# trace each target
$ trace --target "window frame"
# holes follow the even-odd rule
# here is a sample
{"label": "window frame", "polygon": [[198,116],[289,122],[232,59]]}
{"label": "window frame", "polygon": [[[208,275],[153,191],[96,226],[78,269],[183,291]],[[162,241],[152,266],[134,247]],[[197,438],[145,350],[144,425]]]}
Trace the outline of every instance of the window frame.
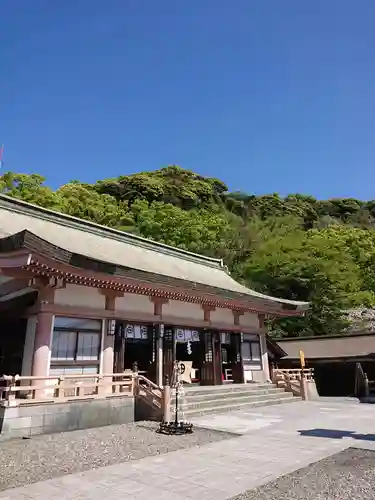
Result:
{"label": "window frame", "polygon": [[[53,327],[51,349],[51,355],[50,366],[51,368],[66,367],[88,367],[90,366],[99,368],[100,366],[102,345],[103,321],[95,319],[98,323],[98,329],[88,328],[62,327],[63,326]],[[53,343],[55,332],[75,333],[75,338],[74,359],[60,359],[52,357]],[[77,359],[80,334],[96,334],[99,336],[98,351],[97,359]],[[81,318],[85,320],[92,320],[89,318]]]}
{"label": "window frame", "polygon": [[[262,365],[262,355],[260,338],[257,339],[259,340],[251,339],[247,339],[245,338],[242,343],[242,345],[247,344],[249,345],[251,359],[245,359],[243,355],[243,349],[241,346],[241,355],[243,363],[243,364],[247,366],[252,365]],[[259,358],[254,360],[253,355],[254,357],[253,351],[253,344],[257,344],[259,352]]]}

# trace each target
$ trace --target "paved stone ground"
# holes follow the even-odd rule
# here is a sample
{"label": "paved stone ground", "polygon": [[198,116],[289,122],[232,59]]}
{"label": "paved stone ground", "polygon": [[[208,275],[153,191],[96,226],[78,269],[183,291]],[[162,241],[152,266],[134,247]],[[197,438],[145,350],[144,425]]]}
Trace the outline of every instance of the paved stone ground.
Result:
{"label": "paved stone ground", "polygon": [[139,460],[147,456],[161,455],[169,452],[222,440],[234,436],[220,431],[206,432],[202,428],[190,435],[182,436],[167,436],[156,433],[157,424],[149,422],[140,422],[135,424],[117,425],[50,435],[36,436],[28,440],[19,439],[0,443],[0,491],[13,487],[24,485],[72,473],[85,471],[132,460]]}
{"label": "paved stone ground", "polygon": [[348,500],[375,500],[375,451],[350,448],[307,467],[287,475],[258,488],[236,496],[233,500],[325,500],[329,499]]}
{"label": "paved stone ground", "polygon": [[[195,424],[239,434],[238,437],[204,445],[199,448],[181,450],[160,456],[148,457],[138,461],[114,465],[34,484],[26,487],[7,490],[0,494],[0,498],[11,500],[43,499],[76,500],[116,499],[161,500],[224,500],[265,485],[284,475],[292,473],[351,447],[375,450],[375,405],[365,405],[348,401],[338,402],[323,401],[319,402],[298,402],[289,404],[232,413],[227,415],[196,419]],[[321,497],[318,488],[310,498],[319,499],[343,499],[342,494],[337,496],[333,488],[330,497]],[[292,492],[288,490],[284,499],[293,499]],[[340,475],[340,462],[336,460]]]}

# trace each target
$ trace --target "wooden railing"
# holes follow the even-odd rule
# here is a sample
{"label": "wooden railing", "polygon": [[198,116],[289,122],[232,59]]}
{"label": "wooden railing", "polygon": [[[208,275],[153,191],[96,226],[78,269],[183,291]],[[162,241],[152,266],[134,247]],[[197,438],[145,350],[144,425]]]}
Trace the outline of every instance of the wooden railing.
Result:
{"label": "wooden railing", "polygon": [[23,376],[0,376],[0,406],[17,406],[35,404],[49,404],[80,400],[101,399],[119,397],[134,397],[137,405],[147,409],[142,413],[147,418],[161,420],[170,407],[170,387],[166,385],[163,389],[144,376],[142,372],[136,370],[123,372],[125,373],[72,375],[39,377]]}
{"label": "wooden railing", "polygon": [[314,369],[274,369],[272,375],[272,382],[278,386],[276,387],[282,388],[286,391],[292,393],[297,396],[303,396],[302,381],[314,380]]}
{"label": "wooden railing", "polygon": [[0,377],[0,400],[2,404],[13,405],[20,405],[32,402],[58,402],[82,399],[88,399],[104,397],[129,396],[133,396],[135,392],[136,379],[142,376],[129,371],[123,373],[107,374],[89,374],[39,377],[33,376],[4,376]]}
{"label": "wooden railing", "polygon": [[311,368],[305,369],[307,368],[303,369],[274,369],[273,372],[273,378],[277,377],[280,378],[286,377],[290,379],[291,380],[301,380],[302,375],[303,373],[303,377],[307,380],[310,380],[314,378],[314,370]]}

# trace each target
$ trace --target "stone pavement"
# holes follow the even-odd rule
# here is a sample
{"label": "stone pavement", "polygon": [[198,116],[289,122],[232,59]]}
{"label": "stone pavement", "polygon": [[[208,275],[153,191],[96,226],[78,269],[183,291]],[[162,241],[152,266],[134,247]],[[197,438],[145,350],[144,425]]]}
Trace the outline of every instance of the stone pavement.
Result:
{"label": "stone pavement", "polygon": [[322,401],[316,402],[299,402],[195,419],[195,424],[232,432],[239,435],[231,439],[195,448],[178,451],[155,457],[148,457],[135,462],[113,465],[82,473],[70,475],[20,488],[6,490],[0,494],[0,499],[19,500],[57,499],[62,500],[132,499],[141,500],[225,500],[245,491],[262,485],[280,476],[313,463],[348,447],[375,449],[375,405],[366,405],[351,401]]}

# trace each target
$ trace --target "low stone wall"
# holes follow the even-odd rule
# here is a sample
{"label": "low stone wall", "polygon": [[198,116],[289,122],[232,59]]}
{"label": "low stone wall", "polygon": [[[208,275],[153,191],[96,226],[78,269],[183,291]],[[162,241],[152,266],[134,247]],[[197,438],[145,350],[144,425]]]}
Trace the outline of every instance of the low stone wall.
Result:
{"label": "low stone wall", "polygon": [[134,398],[128,396],[116,398],[84,400],[49,404],[32,404],[13,407],[0,407],[0,441],[8,440],[14,438],[28,438],[34,435],[55,433],[102,426],[135,422],[135,411]]}

